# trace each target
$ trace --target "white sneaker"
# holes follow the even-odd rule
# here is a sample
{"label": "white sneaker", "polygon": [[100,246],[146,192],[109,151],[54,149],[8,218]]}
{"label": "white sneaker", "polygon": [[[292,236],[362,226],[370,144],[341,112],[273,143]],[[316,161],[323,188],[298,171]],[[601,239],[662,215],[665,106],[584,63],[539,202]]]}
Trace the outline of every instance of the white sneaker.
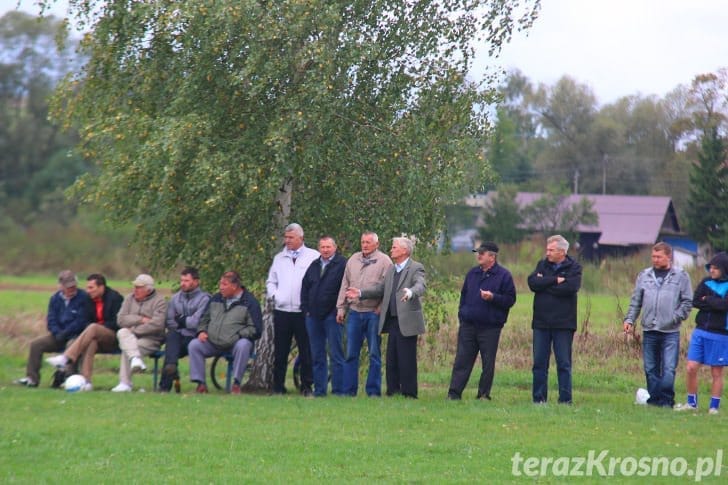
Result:
{"label": "white sneaker", "polygon": [[709,408],[708,414],[712,415],[716,415],[719,414],[719,409],[717,408]]}
{"label": "white sneaker", "polygon": [[29,387],[36,387],[37,383],[32,380],[31,378],[26,376],[12,381],[16,384]]}
{"label": "white sneaker", "polygon": [[86,382],[85,384],[81,386],[80,391],[85,392],[91,391],[93,390],[93,386],[92,385],[90,382]]}
{"label": "white sneaker", "polygon": [[131,392],[132,390],[132,386],[122,382],[118,384],[118,385],[111,389],[111,392]]}
{"label": "white sneaker", "polygon": [[683,411],[697,411],[698,407],[690,405],[686,403],[677,403],[673,408],[673,410],[682,412]]}
{"label": "white sneaker", "polygon": [[53,357],[48,358],[47,357],[46,362],[52,366],[60,369],[65,367],[68,362],[68,358],[63,354]]}
{"label": "white sneaker", "polygon": [[130,361],[130,364],[132,372],[145,372],[147,369],[143,361],[140,357],[132,357]]}

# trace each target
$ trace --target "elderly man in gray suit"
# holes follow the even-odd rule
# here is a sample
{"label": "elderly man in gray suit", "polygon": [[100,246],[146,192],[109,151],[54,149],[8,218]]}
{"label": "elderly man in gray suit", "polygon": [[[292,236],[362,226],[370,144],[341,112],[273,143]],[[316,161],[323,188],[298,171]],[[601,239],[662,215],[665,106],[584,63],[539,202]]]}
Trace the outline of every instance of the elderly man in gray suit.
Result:
{"label": "elderly man in gray suit", "polygon": [[415,244],[409,239],[401,236],[393,239],[390,255],[394,265],[388,269],[382,282],[369,288],[361,289],[352,287],[348,289],[346,295],[350,300],[361,299],[382,299],[379,327],[379,333],[389,333],[386,355],[386,379],[388,396],[399,394],[409,398],[417,399],[417,359],[416,355],[418,335],[425,334],[425,324],[420,300],[426,289],[424,265],[410,259]]}

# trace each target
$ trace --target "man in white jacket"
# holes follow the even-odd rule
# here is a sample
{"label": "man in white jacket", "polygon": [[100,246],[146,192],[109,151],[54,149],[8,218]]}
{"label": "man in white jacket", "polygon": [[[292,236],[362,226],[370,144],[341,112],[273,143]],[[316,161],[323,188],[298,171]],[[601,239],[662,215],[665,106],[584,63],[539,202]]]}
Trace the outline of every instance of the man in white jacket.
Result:
{"label": "man in white jacket", "polygon": [[301,364],[301,393],[306,396],[311,396],[313,382],[310,347],[305,325],[305,317],[301,308],[301,290],[303,278],[310,264],[320,256],[319,252],[304,245],[304,231],[298,223],[291,223],[284,229],[284,240],[285,246],[282,251],[275,255],[271,266],[266,284],[268,298],[274,300],[274,349],[273,394],[282,394],[286,392],[285,379],[292,339],[295,335]]}

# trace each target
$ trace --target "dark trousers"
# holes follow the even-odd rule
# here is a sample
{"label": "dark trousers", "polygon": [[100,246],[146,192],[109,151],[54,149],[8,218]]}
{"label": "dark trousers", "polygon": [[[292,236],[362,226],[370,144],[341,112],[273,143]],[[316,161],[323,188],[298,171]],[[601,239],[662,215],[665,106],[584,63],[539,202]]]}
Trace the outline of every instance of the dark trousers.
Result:
{"label": "dark trousers", "polygon": [[29,357],[26,369],[26,376],[33,380],[35,383],[40,384],[40,371],[42,364],[42,359],[43,353],[50,352],[63,352],[68,341],[64,339],[58,340],[51,334],[34,339],[30,345]]}
{"label": "dark trousers", "polygon": [[288,364],[288,358],[291,348],[292,338],[295,337],[297,344],[301,367],[301,392],[310,392],[313,384],[312,366],[309,340],[305,324],[305,318],[303,312],[287,312],[274,310],[274,357],[273,380],[273,393],[286,393],[285,380]]}
{"label": "dark trousers", "polygon": [[559,392],[559,403],[572,403],[572,347],[574,330],[562,329],[533,329],[533,383],[532,396],[535,403],[547,402],[548,386],[548,375],[551,347],[553,351],[556,362]]}
{"label": "dark trousers", "polygon": [[484,397],[489,398],[494,376],[495,363],[501,328],[482,327],[467,323],[461,323],[458,334],[458,342],[449,391],[449,396],[453,398],[460,398],[469,379],[478,353],[480,353],[482,364],[482,371],[479,383],[477,398]]}
{"label": "dark trousers", "polygon": [[387,324],[389,335],[386,353],[386,380],[387,388],[386,395],[391,396],[400,393],[406,397],[417,398],[417,359],[416,355],[417,345],[417,335],[406,337],[401,335],[397,317],[388,317]]}
{"label": "dark trousers", "polygon": [[188,355],[188,347],[191,341],[196,338],[192,336],[186,336],[177,331],[169,331],[166,336],[165,343],[165,352],[164,365],[159,385],[159,388],[164,391],[170,391],[175,379],[179,379],[178,364],[179,359]]}
{"label": "dark trousers", "polygon": [[177,365],[180,358],[182,358],[188,355],[188,349],[189,343],[196,337],[190,336],[186,336],[177,331],[171,331],[166,335],[165,346],[165,358],[164,363],[165,367],[168,365]]}

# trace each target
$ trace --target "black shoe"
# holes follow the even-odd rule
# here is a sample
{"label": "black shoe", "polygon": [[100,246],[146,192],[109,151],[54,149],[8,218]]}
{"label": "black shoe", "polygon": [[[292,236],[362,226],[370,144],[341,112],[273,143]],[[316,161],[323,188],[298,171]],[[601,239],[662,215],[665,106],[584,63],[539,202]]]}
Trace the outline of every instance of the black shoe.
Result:
{"label": "black shoe", "polygon": [[[168,364],[164,366],[162,371],[162,375],[160,380],[159,387],[160,392],[170,392],[173,385],[179,381],[179,376],[177,366],[173,364]],[[179,386],[175,386],[176,392],[181,392],[176,388]]]}
{"label": "black shoe", "polygon": [[303,388],[301,391],[302,396],[307,398],[312,397],[313,397],[313,393],[311,389]]}
{"label": "black shoe", "polygon": [[477,398],[479,400],[485,400],[490,401],[491,399],[492,398],[488,395],[482,394],[484,395],[478,395]]}
{"label": "black shoe", "polygon": [[458,395],[454,393],[450,392],[449,394],[448,392],[447,399],[450,400],[461,400],[461,396]]}
{"label": "black shoe", "polygon": [[51,387],[55,389],[59,389],[65,381],[67,376],[66,375],[66,371],[63,369],[58,369],[54,372]]}
{"label": "black shoe", "polygon": [[170,391],[172,387],[172,381],[171,377],[165,374],[163,374],[160,380],[158,390],[159,388],[159,392],[170,392]]}

